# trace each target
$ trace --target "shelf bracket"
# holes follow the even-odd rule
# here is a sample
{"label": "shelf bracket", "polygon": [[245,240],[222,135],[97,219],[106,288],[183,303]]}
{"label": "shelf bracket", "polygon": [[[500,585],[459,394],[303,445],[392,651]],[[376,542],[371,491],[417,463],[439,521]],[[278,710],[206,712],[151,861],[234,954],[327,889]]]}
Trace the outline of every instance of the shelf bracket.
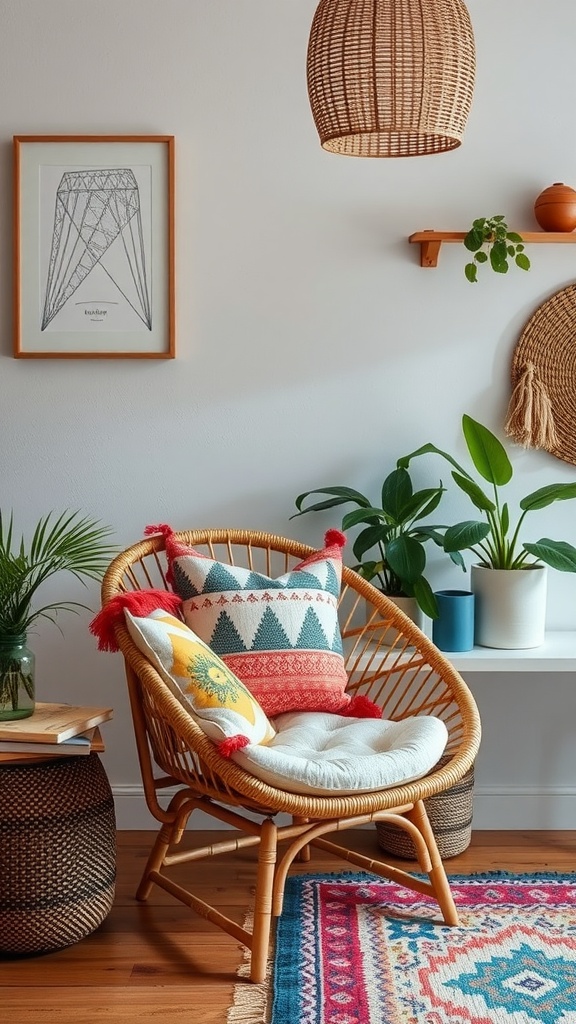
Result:
{"label": "shelf bracket", "polygon": [[435,268],[438,264],[440,249],[443,242],[457,242],[463,240],[465,236],[463,232],[440,232],[429,229],[414,233],[409,236],[409,242],[420,245],[420,266],[426,268]]}
{"label": "shelf bracket", "polygon": [[420,241],[420,266],[426,268],[433,268],[437,267],[441,244],[441,240],[434,239]]}

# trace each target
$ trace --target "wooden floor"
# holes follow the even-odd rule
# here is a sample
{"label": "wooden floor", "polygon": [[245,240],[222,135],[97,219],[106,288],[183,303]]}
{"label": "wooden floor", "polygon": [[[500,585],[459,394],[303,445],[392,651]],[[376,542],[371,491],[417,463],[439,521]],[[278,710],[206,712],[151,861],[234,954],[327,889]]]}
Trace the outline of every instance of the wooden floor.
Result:
{"label": "wooden floor", "polygon": [[[0,1017],[9,1024],[179,1024],[225,1024],[237,968],[243,956],[239,944],[156,888],[147,904],[138,904],[133,896],[152,838],[152,832],[125,832],[118,835],[118,874],[115,904],[108,918],[97,931],[69,949],[41,956],[0,960]],[[576,871],[576,831],[516,832],[476,832],[468,851],[446,862],[447,871],[454,874],[502,869],[523,872],[535,870]],[[253,849],[180,869],[196,873],[196,892],[241,923],[252,892],[254,853]],[[313,851],[311,863],[293,867],[299,873],[354,869],[320,851]],[[350,833],[350,844],[364,853],[378,853],[375,828]],[[223,838],[221,833],[202,833],[203,843],[211,836]]]}

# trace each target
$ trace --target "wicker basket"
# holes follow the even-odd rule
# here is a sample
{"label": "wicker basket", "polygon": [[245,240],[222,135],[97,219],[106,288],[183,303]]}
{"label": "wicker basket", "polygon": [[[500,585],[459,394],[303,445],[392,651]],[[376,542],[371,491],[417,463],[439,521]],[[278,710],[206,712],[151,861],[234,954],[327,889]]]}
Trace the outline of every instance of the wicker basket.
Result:
{"label": "wicker basket", "polygon": [[53,951],[72,944],[92,932],[109,913],[114,898],[116,857],[114,803],[109,783],[97,753],[26,765],[3,765],[0,770],[0,953],[25,954]]}
{"label": "wicker basket", "polygon": [[[474,766],[459,782],[449,789],[425,800],[424,803],[442,859],[447,859],[463,852],[470,845],[473,810]],[[414,860],[416,856],[414,846],[408,833],[402,829],[384,822],[378,822],[376,826],[379,846],[383,850],[403,859]],[[443,758],[437,767],[442,767],[448,759]]]}

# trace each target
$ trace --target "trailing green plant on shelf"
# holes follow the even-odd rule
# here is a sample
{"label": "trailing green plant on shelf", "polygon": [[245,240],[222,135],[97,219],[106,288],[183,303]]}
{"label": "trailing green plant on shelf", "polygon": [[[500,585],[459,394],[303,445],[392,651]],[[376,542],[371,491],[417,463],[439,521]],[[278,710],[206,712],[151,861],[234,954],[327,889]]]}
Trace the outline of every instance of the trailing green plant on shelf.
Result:
{"label": "trailing green plant on shelf", "polygon": [[49,513],[38,521],[28,545],[22,537],[15,539],[12,514],[6,521],[0,510],[0,717],[26,717],[20,706],[21,699],[27,704],[26,713],[31,714],[34,704],[33,657],[29,651],[23,660],[15,653],[25,646],[29,630],[38,619],[45,618],[59,626],[56,615],[63,611],[75,612],[87,606],[75,601],[57,601],[36,608],[34,603],[39,589],[48,579],[60,572],[68,572],[84,584],[87,579],[100,580],[117,549],[108,543],[112,531],[98,521],[79,512]]}
{"label": "trailing green plant on shelf", "polygon": [[508,272],[511,261],[522,270],[529,271],[531,263],[524,250],[523,238],[517,233],[509,230],[503,215],[496,215],[488,218],[478,218],[474,220],[472,226],[463,239],[465,248],[474,254],[473,261],[466,264],[464,270],[467,280],[472,283],[476,283],[478,266],[487,263],[495,273],[504,274]]}
{"label": "trailing green plant on shelf", "polygon": [[479,482],[449,454],[429,442],[398,461],[398,468],[408,469],[413,459],[428,454],[436,454],[449,462],[453,468],[451,475],[454,481],[483,515],[483,519],[460,522],[446,529],[443,536],[443,549],[450,554],[470,550],[478,558],[480,566],[496,569],[527,569],[544,563],[560,571],[576,572],[576,548],[569,543],[544,537],[534,543],[521,541],[521,533],[525,519],[529,513],[543,509],[558,501],[576,499],[576,483],[557,483],[545,485],[520,500],[518,517],[513,521],[508,502],[503,499],[502,490],[512,479],[513,467],[501,442],[488,428],[465,414],[462,419],[462,428],[467,448],[474,468],[481,478],[491,485],[491,494],[487,494]]}
{"label": "trailing green plant on shelf", "polygon": [[[291,518],[348,504],[358,506],[342,516],[341,529],[346,532],[359,526],[365,526],[353,541],[353,553],[358,562],[353,569],[388,596],[413,597],[424,613],[433,618],[438,616],[437,602],[425,573],[427,558],[425,546],[429,541],[443,549],[442,526],[422,522],[438,507],[445,489],[440,481],[438,486],[415,491],[408,468],[398,467],[384,479],[381,494],[381,507],[376,507],[368,497],[353,488],[333,485],[315,489],[299,495],[295,501],[297,512]],[[310,495],[328,495],[324,500],[303,506]],[[463,557],[456,551],[450,553],[450,558],[464,569]]]}

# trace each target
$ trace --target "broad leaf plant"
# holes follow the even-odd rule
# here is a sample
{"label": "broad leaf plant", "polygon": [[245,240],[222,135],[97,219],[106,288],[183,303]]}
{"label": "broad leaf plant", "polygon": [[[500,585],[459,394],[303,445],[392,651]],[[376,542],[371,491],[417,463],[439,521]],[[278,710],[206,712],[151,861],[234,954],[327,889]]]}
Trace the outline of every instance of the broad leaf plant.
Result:
{"label": "broad leaf plant", "polygon": [[451,475],[455,483],[467,496],[484,518],[460,522],[446,529],[443,538],[444,550],[450,554],[468,549],[475,555],[480,565],[488,568],[520,570],[544,563],[560,571],[576,572],[576,548],[570,543],[543,537],[536,543],[521,541],[521,532],[528,514],[545,508],[556,502],[576,498],[576,483],[555,483],[546,485],[530,493],[519,502],[519,511],[514,518],[502,491],[513,477],[513,467],[501,442],[488,428],[465,414],[462,419],[462,431],[475,471],[492,486],[489,493],[449,454],[429,443],[397,461],[399,468],[407,469],[414,458],[428,454],[436,454],[449,462],[453,468]]}
{"label": "broad leaf plant", "polygon": [[[358,506],[343,515],[341,525],[343,532],[364,526],[353,542],[353,553],[358,562],[353,569],[388,596],[413,596],[424,613],[433,618],[438,616],[437,602],[425,573],[427,559],[425,546],[429,541],[443,548],[443,527],[422,522],[437,509],[445,489],[440,481],[438,486],[415,491],[408,468],[398,466],[384,480],[381,493],[381,507],[376,507],[367,496],[350,487],[332,485],[312,490],[299,495],[295,502],[298,511],[292,518],[312,512],[320,512],[348,504]],[[464,568],[462,556],[456,551],[450,553],[451,559]],[[305,505],[311,495],[328,495],[324,500]]]}

